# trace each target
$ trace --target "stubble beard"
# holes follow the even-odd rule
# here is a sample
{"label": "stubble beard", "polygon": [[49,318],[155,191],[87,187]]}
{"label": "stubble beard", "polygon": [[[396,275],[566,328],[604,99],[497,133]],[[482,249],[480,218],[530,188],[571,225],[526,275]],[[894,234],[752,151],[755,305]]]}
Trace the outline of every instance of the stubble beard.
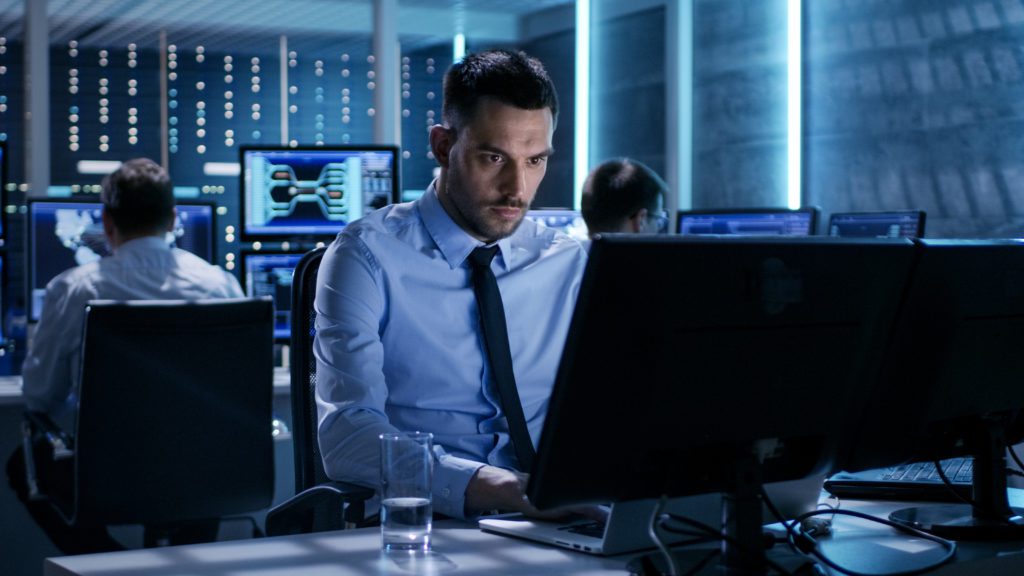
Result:
{"label": "stubble beard", "polygon": [[[494,203],[486,203],[475,200],[457,184],[459,178],[449,178],[446,184],[446,194],[468,228],[471,234],[480,238],[485,238],[490,243],[512,235],[518,229],[524,218],[529,205],[519,200],[512,199]],[[521,208],[521,214],[515,222],[505,222],[491,216],[489,209],[496,206]]]}

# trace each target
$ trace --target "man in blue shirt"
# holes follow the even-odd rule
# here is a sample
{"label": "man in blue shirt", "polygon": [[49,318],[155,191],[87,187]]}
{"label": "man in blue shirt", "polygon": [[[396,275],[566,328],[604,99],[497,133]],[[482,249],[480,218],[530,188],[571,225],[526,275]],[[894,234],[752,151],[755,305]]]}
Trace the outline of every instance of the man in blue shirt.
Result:
{"label": "man in blue shirt", "polygon": [[417,201],[383,208],[348,226],[327,249],[317,278],[315,354],[318,364],[317,400],[319,421],[319,439],[326,471],[333,478],[377,487],[379,481],[379,435],[386,432],[420,430],[435,434],[434,510],[455,517],[473,516],[484,510],[501,509],[537,513],[524,496],[526,477],[518,462],[483,340],[467,256],[479,246],[498,246],[490,267],[497,279],[504,308],[515,382],[532,443],[537,444],[585,262],[585,252],[576,240],[523,219],[546,171],[558,110],[556,90],[541,63],[525,54],[498,50],[471,55],[447,71],[444,86],[443,124],[430,128],[430,147],[440,166],[440,175]]}

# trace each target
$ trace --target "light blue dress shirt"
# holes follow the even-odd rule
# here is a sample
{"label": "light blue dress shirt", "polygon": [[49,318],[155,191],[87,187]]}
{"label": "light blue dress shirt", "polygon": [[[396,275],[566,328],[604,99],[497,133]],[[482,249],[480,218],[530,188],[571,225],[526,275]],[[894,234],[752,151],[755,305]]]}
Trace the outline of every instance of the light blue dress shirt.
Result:
{"label": "light blue dress shirt", "polygon": [[[318,431],[325,469],[331,478],[377,487],[380,479],[379,435],[386,432],[419,430],[434,433],[436,459],[433,486],[434,510],[455,517],[464,517],[465,490],[473,474],[484,463],[512,469],[516,460],[487,363],[467,257],[480,243],[465,232],[446,214],[432,185],[418,201],[381,208],[347,227],[326,250],[319,272],[316,299],[316,335]],[[577,240],[525,220],[512,236],[498,241],[499,253],[492,263],[505,308],[516,381],[533,443],[538,441],[587,256]]]}

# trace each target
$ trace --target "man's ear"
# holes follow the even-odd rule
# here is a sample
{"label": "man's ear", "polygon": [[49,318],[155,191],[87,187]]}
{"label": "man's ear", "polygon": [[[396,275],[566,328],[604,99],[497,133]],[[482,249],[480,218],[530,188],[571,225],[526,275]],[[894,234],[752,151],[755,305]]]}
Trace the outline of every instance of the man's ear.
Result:
{"label": "man's ear", "polygon": [[166,231],[171,232],[174,230],[175,224],[177,221],[177,211],[176,207],[172,207],[172,216],[167,226]]}
{"label": "man's ear", "polygon": [[642,208],[629,217],[629,227],[631,232],[636,233],[640,233],[645,232],[646,223],[647,223],[648,212],[646,208]]}
{"label": "man's ear", "polygon": [[112,217],[108,211],[104,209],[101,215],[104,232],[108,238],[112,238],[114,234],[115,228],[114,222]]}
{"label": "man's ear", "polygon": [[447,169],[449,164],[450,153],[455,141],[455,131],[444,126],[440,125],[435,125],[430,128],[429,139],[432,153],[441,167]]}

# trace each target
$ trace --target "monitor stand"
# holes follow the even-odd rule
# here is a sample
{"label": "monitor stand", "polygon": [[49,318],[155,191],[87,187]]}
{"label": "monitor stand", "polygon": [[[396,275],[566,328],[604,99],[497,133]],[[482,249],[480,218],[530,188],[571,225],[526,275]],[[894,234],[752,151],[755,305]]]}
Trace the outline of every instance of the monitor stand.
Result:
{"label": "monitor stand", "polygon": [[1007,540],[1024,539],[1024,509],[1011,507],[1008,503],[1005,456],[1007,445],[1004,430],[1006,418],[985,418],[977,428],[973,449],[974,463],[972,488],[974,504],[931,505],[907,508],[892,512],[889,517],[892,521],[930,532],[940,537],[958,540]]}
{"label": "monitor stand", "polygon": [[[793,552],[786,546],[772,546],[772,540],[766,537],[762,514],[762,466],[756,453],[752,450],[734,457],[729,488],[722,493],[722,506],[721,543],[718,550],[700,547],[672,551],[677,565],[683,573],[698,576],[756,576],[777,573],[770,565],[783,567],[787,571],[794,572],[811,561]],[[630,562],[630,570],[634,573],[645,574],[668,574],[667,566],[660,552],[654,552],[636,558]]]}

